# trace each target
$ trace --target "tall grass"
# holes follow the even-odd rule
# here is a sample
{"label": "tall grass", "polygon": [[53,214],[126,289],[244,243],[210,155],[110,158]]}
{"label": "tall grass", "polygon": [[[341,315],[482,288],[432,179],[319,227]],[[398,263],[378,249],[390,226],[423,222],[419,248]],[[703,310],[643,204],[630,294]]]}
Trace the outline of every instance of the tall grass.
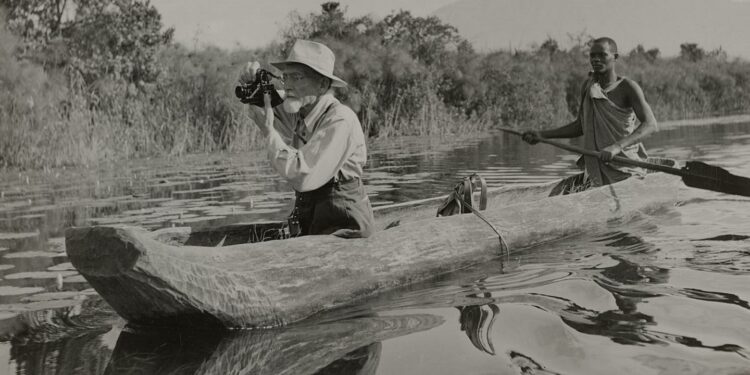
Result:
{"label": "tall grass", "polygon": [[[245,108],[232,94],[238,73],[246,62],[279,60],[288,41],[282,41],[257,50],[228,51],[212,47],[192,50],[178,44],[169,44],[156,55],[157,77],[152,82],[132,82],[118,76],[107,76],[88,82],[74,70],[64,66],[40,66],[17,56],[18,39],[0,25],[0,166],[35,168],[69,165],[93,165],[108,161],[149,156],[178,156],[194,152],[243,151],[261,147],[260,137]],[[392,138],[404,135],[445,136],[483,132],[500,125],[522,128],[542,128],[562,125],[577,114],[581,84],[589,69],[583,43],[566,50],[541,48],[529,51],[499,51],[478,54],[463,42],[455,49],[438,50],[425,58],[423,49],[397,41],[387,45],[377,24],[370,20],[335,18],[345,26],[331,30],[355,30],[345,35],[318,35],[338,54],[337,73],[351,84],[338,96],[358,113],[365,133],[374,138]],[[715,53],[696,61],[682,58],[657,58],[635,53],[622,55],[617,72],[639,81],[659,121],[750,112],[750,62]]]}
{"label": "tall grass", "polygon": [[189,51],[177,44],[164,50],[160,56],[163,72],[158,81],[151,84],[135,84],[107,76],[87,86],[73,71],[45,69],[27,60],[19,60],[14,54],[19,41],[0,26],[0,83],[0,165],[34,168],[68,165],[90,165],[119,159],[160,155],[178,156],[187,153],[223,150],[239,151],[253,148],[259,142],[256,129],[248,118],[245,108],[234,98],[232,85],[240,63],[255,58],[239,53],[233,55],[217,49]]}
{"label": "tall grass", "polygon": [[457,108],[446,106],[434,89],[430,87],[422,87],[421,94],[421,100],[415,111],[403,115],[403,96],[399,95],[391,106],[387,107],[383,116],[383,121],[378,127],[377,137],[383,139],[401,136],[419,136],[442,137],[461,135],[474,134],[488,131],[494,122],[489,116],[480,116],[476,115],[468,116],[461,110]]}

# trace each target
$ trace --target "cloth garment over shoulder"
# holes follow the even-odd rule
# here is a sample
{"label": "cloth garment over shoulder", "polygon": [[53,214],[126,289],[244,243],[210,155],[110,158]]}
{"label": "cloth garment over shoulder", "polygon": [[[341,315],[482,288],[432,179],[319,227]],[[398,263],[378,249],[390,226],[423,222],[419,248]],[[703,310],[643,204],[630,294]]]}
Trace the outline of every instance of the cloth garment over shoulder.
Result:
{"label": "cloth garment over shoulder", "polygon": [[[607,97],[607,93],[613,90],[625,79],[620,77],[616,82],[604,89],[592,79],[587,80],[582,98],[581,113],[581,123],[583,131],[584,147],[591,150],[600,150],[621,140],[636,129],[636,117],[632,108],[621,108]],[[584,168],[585,175],[595,186],[599,186],[620,181],[634,174],[641,175],[646,172],[639,168],[635,168],[614,163],[605,164],[602,160],[591,156],[583,156],[578,160],[578,165]],[[616,155],[636,160],[645,160],[647,156],[644,146],[640,142],[623,149],[622,154]]]}
{"label": "cloth garment over shoulder", "polygon": [[[289,114],[280,109],[275,110],[276,119],[274,129],[269,134],[267,150],[269,159],[273,167],[280,175],[288,180],[296,192],[312,191],[324,185],[336,176],[344,180],[361,179],[366,158],[365,138],[356,114],[349,108],[341,103],[328,92],[321,97],[316,105],[304,119],[299,114]],[[296,136],[301,142],[295,141]]]}

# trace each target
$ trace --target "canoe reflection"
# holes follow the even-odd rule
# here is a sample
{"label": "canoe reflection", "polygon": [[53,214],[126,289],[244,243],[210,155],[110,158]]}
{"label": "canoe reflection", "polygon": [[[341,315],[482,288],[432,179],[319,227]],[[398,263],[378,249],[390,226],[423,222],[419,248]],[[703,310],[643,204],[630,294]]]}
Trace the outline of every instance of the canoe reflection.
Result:
{"label": "canoe reflection", "polygon": [[[103,373],[110,359],[111,351],[102,342],[102,332],[94,331],[80,335],[47,342],[39,342],[14,339],[12,343],[10,356],[15,362],[15,374],[61,374],[94,375]],[[0,367],[1,374],[4,368]]]}
{"label": "canoe reflection", "polygon": [[110,374],[276,374],[374,374],[380,358],[381,341],[437,327],[444,322],[442,317],[426,314],[396,316],[359,318],[314,325],[303,325],[271,330],[240,331],[214,335],[203,333],[174,331],[170,332],[131,332],[127,330],[121,333],[105,373]]}
{"label": "canoe reflection", "polygon": [[342,357],[315,373],[315,375],[341,375],[345,374],[360,375],[364,375],[375,374],[379,363],[382,345],[379,341],[378,342],[365,346],[348,353]]}

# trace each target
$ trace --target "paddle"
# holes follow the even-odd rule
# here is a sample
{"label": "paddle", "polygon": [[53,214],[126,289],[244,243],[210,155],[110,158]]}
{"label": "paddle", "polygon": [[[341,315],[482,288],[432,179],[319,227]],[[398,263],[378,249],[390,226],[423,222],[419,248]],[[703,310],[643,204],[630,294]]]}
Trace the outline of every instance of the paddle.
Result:
{"label": "paddle", "polygon": [[[696,188],[737,195],[750,197],[750,178],[734,175],[720,167],[714,166],[698,161],[687,161],[685,166],[681,168],[677,168],[640,161],[617,156],[614,156],[612,161],[619,163],[662,172],[674,175],[681,176],[685,185]],[[540,142],[555,146],[569,151],[599,158],[600,152],[585,149],[543,138],[539,138]],[[517,135],[522,137],[522,133],[512,129],[500,128],[502,131]]]}

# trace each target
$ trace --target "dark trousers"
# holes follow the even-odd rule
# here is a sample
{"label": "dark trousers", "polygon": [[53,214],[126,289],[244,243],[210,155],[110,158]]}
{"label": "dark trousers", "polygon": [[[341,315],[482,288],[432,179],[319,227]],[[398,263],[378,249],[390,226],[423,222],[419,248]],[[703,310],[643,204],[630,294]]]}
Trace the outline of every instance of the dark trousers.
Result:
{"label": "dark trousers", "polygon": [[340,237],[351,238],[369,237],[374,231],[374,220],[371,205],[364,188],[359,178],[346,181],[333,180],[313,191],[308,192],[296,193],[295,207],[292,216],[299,224],[300,235],[332,234]]}

